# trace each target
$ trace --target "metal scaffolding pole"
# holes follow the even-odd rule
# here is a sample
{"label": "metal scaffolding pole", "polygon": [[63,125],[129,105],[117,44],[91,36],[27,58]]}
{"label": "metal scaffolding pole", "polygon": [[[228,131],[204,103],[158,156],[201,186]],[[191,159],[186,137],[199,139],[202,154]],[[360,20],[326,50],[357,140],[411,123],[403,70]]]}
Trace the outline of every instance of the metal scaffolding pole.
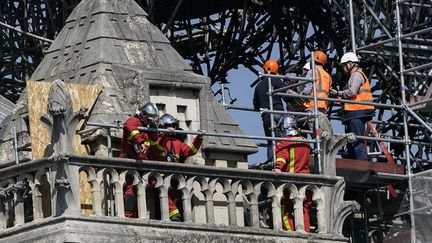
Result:
{"label": "metal scaffolding pole", "polygon": [[281,114],[286,115],[288,114],[296,116],[310,116],[314,115],[310,112],[299,112],[289,111],[271,110],[261,108],[258,110],[248,107],[243,107],[227,105],[226,104],[225,109],[229,110],[230,109],[235,110],[239,110],[253,112],[262,113],[266,113]]}
{"label": "metal scaffolding pole", "polygon": [[271,78],[279,78],[285,80],[290,80],[305,81],[312,82],[314,81],[310,78],[300,77],[285,75],[271,74],[267,74],[259,73],[258,76],[260,78],[270,77]]}
{"label": "metal scaffolding pole", "polygon": [[[319,100],[321,100],[333,102],[340,103],[357,104],[370,105],[378,107],[388,108],[395,109],[399,109],[401,110],[405,108],[400,105],[387,104],[383,104],[374,102],[356,101],[343,99],[327,98],[322,98],[320,97],[316,99]],[[282,93],[278,93],[274,95],[276,95],[288,97],[300,98],[307,99],[314,99],[314,97],[310,96],[302,95],[290,94]]]}
{"label": "metal scaffolding pole", "polygon": [[[273,106],[272,83],[272,78],[270,77],[267,78],[268,82],[268,91],[269,105],[269,109],[272,110],[273,110]],[[274,114],[272,113],[270,113],[270,121],[271,137],[274,138],[275,136],[274,127]],[[274,165],[276,162],[276,144],[275,140],[273,140],[271,141],[272,147],[272,159]]]}
{"label": "metal scaffolding pole", "polygon": [[288,89],[294,88],[295,87],[304,85],[313,81],[311,80],[307,81],[302,81],[292,84],[286,86],[278,89],[274,89],[272,93],[275,93],[287,90]]}
{"label": "metal scaffolding pole", "polygon": [[317,153],[316,154],[317,161],[319,174],[322,174],[321,153],[320,138],[319,121],[318,104],[316,82],[316,67],[314,57],[314,52],[311,52],[312,79],[313,81],[313,98],[314,107],[313,111],[314,121],[314,133],[316,144],[315,143]]}
{"label": "metal scaffolding pole", "polygon": [[403,35],[400,36],[400,37],[385,39],[387,40],[380,41],[367,45],[357,48],[358,50],[362,50],[370,48],[374,48],[381,45],[399,40],[409,37],[417,35],[424,33],[429,32],[432,30],[432,26],[428,28],[416,31]]}
{"label": "metal scaffolding pole", "polygon": [[[406,159],[407,159],[406,163],[406,167],[408,179],[409,193],[410,210],[411,230],[411,242],[416,242],[415,225],[415,219],[413,211],[414,211],[413,197],[412,192],[413,192],[412,177],[412,173],[410,159],[410,154],[409,145],[410,145],[407,120],[408,116],[406,109],[403,111],[404,123],[404,133],[405,147]],[[402,104],[407,109],[406,92],[405,93],[406,88],[404,78],[404,71],[402,45],[402,38],[400,17],[399,0],[396,0],[396,15],[397,29],[397,33],[396,37],[398,46],[399,58],[400,78],[401,88]]]}
{"label": "metal scaffolding pole", "polygon": [[[176,130],[172,131],[168,129],[152,128],[142,127],[138,127],[138,130],[142,131],[155,132],[164,132],[169,133],[173,132],[179,134],[185,134],[198,135],[218,137],[237,138],[249,139],[258,140],[268,140],[285,141],[300,142],[315,143],[315,140],[303,139],[294,139],[274,137],[258,136],[249,135],[229,134],[214,133],[194,131]],[[121,129],[124,127],[121,125],[111,124],[107,124],[91,122],[87,122],[86,125],[90,126],[94,126],[104,128],[110,128]]]}
{"label": "metal scaffolding pole", "polygon": [[349,11],[350,25],[351,39],[352,51],[355,52],[356,52],[355,32],[354,25],[354,20],[353,5],[352,0],[349,0]]}

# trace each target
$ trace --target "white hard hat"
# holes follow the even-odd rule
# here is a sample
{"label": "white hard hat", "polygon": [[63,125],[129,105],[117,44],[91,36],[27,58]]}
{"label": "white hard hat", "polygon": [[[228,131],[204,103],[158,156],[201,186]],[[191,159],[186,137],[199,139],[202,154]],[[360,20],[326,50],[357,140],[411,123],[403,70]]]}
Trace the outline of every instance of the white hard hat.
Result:
{"label": "white hard hat", "polygon": [[344,54],[341,59],[340,64],[343,64],[349,62],[355,62],[355,63],[359,62],[359,60],[356,54],[352,52],[348,52]]}
{"label": "white hard hat", "polygon": [[310,70],[311,68],[310,62],[307,62],[303,67],[303,69]]}

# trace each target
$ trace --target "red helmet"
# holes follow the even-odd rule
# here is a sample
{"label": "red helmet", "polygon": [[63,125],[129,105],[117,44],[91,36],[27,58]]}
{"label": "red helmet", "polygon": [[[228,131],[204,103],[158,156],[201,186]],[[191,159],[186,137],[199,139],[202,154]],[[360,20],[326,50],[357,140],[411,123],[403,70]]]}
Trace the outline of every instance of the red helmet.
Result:
{"label": "red helmet", "polygon": [[315,61],[316,62],[322,65],[325,65],[327,61],[327,56],[323,51],[317,50],[319,51],[315,51],[313,57]]}
{"label": "red helmet", "polygon": [[267,60],[264,64],[263,68],[265,72],[274,73],[278,73],[278,68],[279,70],[278,63],[274,60]]}

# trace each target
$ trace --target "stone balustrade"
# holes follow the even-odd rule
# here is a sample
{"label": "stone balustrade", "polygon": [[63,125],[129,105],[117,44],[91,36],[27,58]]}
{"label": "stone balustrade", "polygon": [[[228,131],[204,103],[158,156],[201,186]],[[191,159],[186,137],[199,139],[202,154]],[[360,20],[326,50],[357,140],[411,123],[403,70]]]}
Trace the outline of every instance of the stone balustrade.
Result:
{"label": "stone balustrade", "polygon": [[[294,205],[295,227],[296,233],[304,233],[303,206],[307,190],[313,194],[312,199],[316,207],[316,222],[314,233],[319,234],[341,236],[343,221],[358,204],[351,202],[343,201],[344,181],[341,177],[282,173],[277,175],[269,171],[222,168],[184,164],[88,156],[60,155],[51,158],[33,161],[0,169],[0,228],[3,229],[38,221],[44,218],[53,218],[61,216],[81,216],[80,204],[79,173],[85,172],[87,180],[91,187],[91,216],[117,218],[125,218],[124,211],[123,189],[127,176],[131,176],[137,192],[138,218],[133,220],[151,220],[148,188],[155,188],[157,192],[154,196],[160,203],[160,220],[171,224],[168,214],[168,191],[172,183],[178,185],[177,189],[181,192],[183,222],[190,224],[201,224],[216,225],[220,213],[215,213],[215,197],[216,193],[224,194],[224,203],[228,218],[228,227],[261,228],[263,219],[259,204],[263,201],[268,201],[270,219],[269,230],[282,230],[281,199],[288,194]],[[201,198],[204,215],[195,213],[197,198]],[[155,181],[151,187],[149,181]],[[107,194],[112,191],[111,197]],[[206,219],[198,218],[197,215]]]}

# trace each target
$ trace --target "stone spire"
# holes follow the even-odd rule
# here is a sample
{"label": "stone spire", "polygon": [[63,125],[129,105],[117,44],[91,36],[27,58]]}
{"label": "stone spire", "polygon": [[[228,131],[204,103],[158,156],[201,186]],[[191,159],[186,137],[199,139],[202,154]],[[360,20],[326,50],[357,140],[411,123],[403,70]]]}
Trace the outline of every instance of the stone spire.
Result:
{"label": "stone spire", "polygon": [[[82,0],[70,15],[61,31],[48,50],[44,58],[31,77],[32,80],[53,82],[53,80],[60,79],[66,82],[85,84],[100,84],[105,88],[96,101],[90,112],[89,121],[101,123],[111,123],[124,120],[140,106],[158,94],[151,90],[165,90],[172,91],[170,95],[176,96],[181,90],[190,90],[196,93],[200,104],[196,107],[199,119],[199,126],[210,132],[238,134],[243,134],[238,125],[215,100],[209,86],[211,81],[206,77],[193,73],[191,68],[173,47],[159,29],[147,20],[147,15],[134,0]],[[203,152],[215,152],[223,154],[228,151],[246,159],[246,155],[257,151],[256,145],[251,141],[240,139],[206,138],[203,147]],[[94,135],[88,138],[89,143],[102,134]],[[176,106],[171,104],[167,101],[165,106]]]}

